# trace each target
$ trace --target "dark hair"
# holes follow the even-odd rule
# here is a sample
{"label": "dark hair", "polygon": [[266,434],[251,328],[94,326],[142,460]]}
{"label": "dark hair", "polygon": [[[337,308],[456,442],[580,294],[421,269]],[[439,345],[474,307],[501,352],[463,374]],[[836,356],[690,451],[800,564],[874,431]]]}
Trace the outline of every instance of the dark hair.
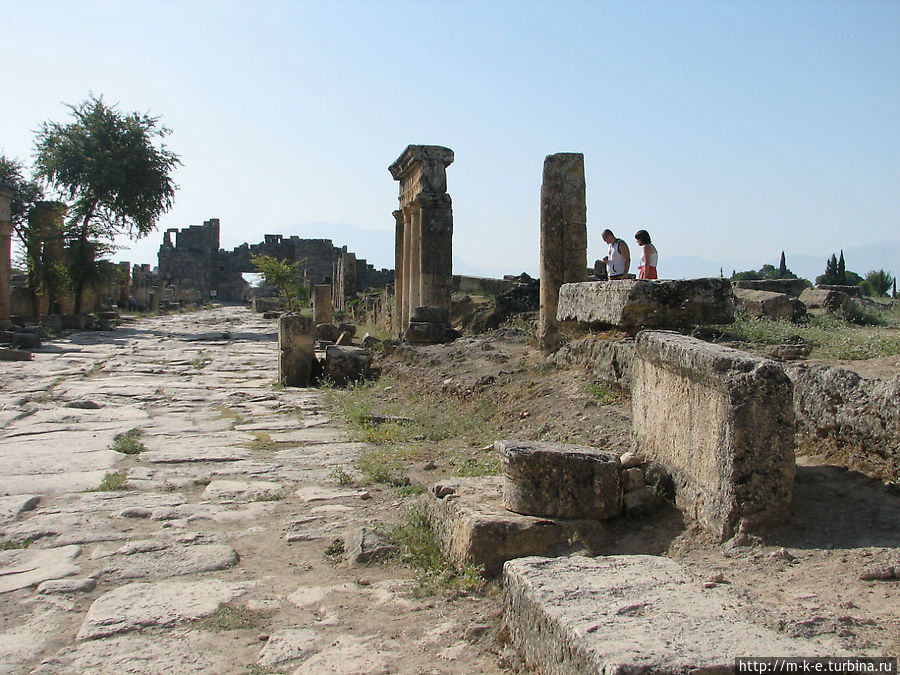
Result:
{"label": "dark hair", "polygon": [[601,232],[601,237],[604,237],[609,236],[615,238],[615,236],[611,230],[609,229],[604,229],[602,233]]}
{"label": "dark hair", "polygon": [[641,245],[646,245],[651,243],[651,238],[649,234],[646,230],[639,230],[635,235],[637,242]]}

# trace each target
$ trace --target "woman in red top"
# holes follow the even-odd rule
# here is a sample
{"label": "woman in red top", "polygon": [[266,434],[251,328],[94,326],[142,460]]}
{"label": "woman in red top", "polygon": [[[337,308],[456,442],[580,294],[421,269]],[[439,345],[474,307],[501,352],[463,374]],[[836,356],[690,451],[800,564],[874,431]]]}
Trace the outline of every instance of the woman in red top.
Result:
{"label": "woman in red top", "polygon": [[635,235],[636,240],[642,249],[642,254],[639,269],[639,274],[638,279],[643,279],[654,280],[658,278],[657,273],[658,253],[656,248],[651,242],[651,238],[646,230],[639,230]]}

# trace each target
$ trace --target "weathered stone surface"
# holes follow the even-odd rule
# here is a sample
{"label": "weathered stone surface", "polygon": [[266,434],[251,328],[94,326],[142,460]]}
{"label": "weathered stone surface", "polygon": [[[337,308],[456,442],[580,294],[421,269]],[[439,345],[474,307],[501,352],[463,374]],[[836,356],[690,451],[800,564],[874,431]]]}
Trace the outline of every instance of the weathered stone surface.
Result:
{"label": "weathered stone surface", "polygon": [[[891,475],[883,475],[884,479],[900,480],[900,375],[887,380],[863,378],[859,374],[841,367],[821,364],[792,364],[784,367],[793,384],[797,429],[801,436],[814,439],[821,444],[831,444],[838,449],[853,450],[858,462],[858,469],[867,471],[865,456],[871,451],[889,459],[893,470]],[[864,447],[868,452],[857,452]]]}
{"label": "weathered stone surface", "polygon": [[326,348],[326,353],[324,370],[327,377],[337,384],[343,384],[364,379],[368,376],[372,358],[371,353],[360,347],[331,345]]}
{"label": "weathered stone surface", "polygon": [[323,649],[305,661],[299,669],[294,671],[294,675],[305,675],[339,673],[349,675],[389,675],[396,672],[402,654],[383,649],[371,640],[347,634],[340,636]]}
{"label": "weathered stone surface", "polygon": [[735,304],[730,281],[720,278],[703,278],[701,279],[656,281],[638,280],[623,280],[564,284],[560,289],[557,316],[558,321],[573,320],[586,323],[613,326],[628,330],[639,328],[679,328],[699,325],[733,323]]}
{"label": "weathered stone surface", "polygon": [[226,479],[217,479],[210,482],[204,491],[204,497],[211,499],[251,499],[260,496],[282,494],[282,485],[276,482],[259,480],[245,481]]}
{"label": "weathered stone surface", "polygon": [[0,361],[29,361],[33,360],[34,356],[32,353],[15,349],[4,348],[0,348]]}
{"label": "weathered stone surface", "polygon": [[189,446],[172,447],[162,450],[152,450],[142,454],[142,460],[157,464],[206,463],[231,462],[246,460],[252,456],[251,451],[245,448],[227,447],[197,447],[193,445]]}
{"label": "weathered stone surface", "polygon": [[96,586],[97,580],[94,576],[84,578],[71,578],[51,580],[45,581],[38,585],[37,589],[37,593],[42,594],[63,594],[93,591]]}
{"label": "weathered stone surface", "polygon": [[559,335],[557,323],[557,305],[562,284],[585,281],[587,277],[587,224],[585,190],[584,157],[582,153],[557,153],[546,157],[544,161],[541,194],[540,306],[538,332],[539,346],[544,354],[553,353],[559,346]]}
{"label": "weathered stone surface", "polygon": [[742,523],[751,528],[781,522],[789,518],[794,472],[794,419],[791,382],[776,362],[674,333],[644,330],[636,338],[637,355],[632,396],[634,434],[638,449],[648,457],[658,460],[671,472],[676,488],[676,504],[723,539],[730,537]]}
{"label": "weathered stone surface", "polygon": [[818,284],[814,289],[828,291],[835,291],[843,293],[852,298],[863,299],[862,287],[857,285],[853,286],[849,285],[829,284]]}
{"label": "weathered stone surface", "polygon": [[230,546],[222,544],[168,545],[150,540],[148,550],[126,550],[112,558],[103,571],[104,576],[120,579],[159,579],[190,574],[222,570],[234,566],[240,560],[237,552]]}
{"label": "weathered stone surface", "polygon": [[39,495],[22,494],[4,497],[0,497],[0,524],[15,520],[19,514],[34,509],[41,499]]}
{"label": "weathered stone surface", "polygon": [[780,319],[791,321],[798,321],[805,315],[806,311],[805,305],[800,301],[786,294],[773,292],[735,287],[733,291],[739,308],[750,317]]}
{"label": "weathered stone surface", "polygon": [[831,290],[817,286],[817,288],[804,290],[800,296],[800,300],[809,310],[821,310],[844,317],[852,316],[856,307],[854,300],[847,293],[842,290]]}
{"label": "weathered stone surface", "polygon": [[435,344],[442,343],[447,341],[447,326],[442,323],[410,322],[406,329],[402,334],[403,340],[411,344]]}
{"label": "weathered stone surface", "polygon": [[503,440],[494,442],[501,459],[501,473],[503,477],[503,504],[505,508],[520,514],[572,519],[583,518],[603,520],[618,516],[622,509],[622,491],[621,472],[618,455],[592,447],[534,441]]}
{"label": "weathered stone surface", "polygon": [[314,322],[317,326],[323,324],[331,324],[333,320],[332,289],[330,285],[319,284],[312,287],[312,297]]}
{"label": "weathered stone surface", "polygon": [[733,670],[735,657],[751,655],[816,656],[846,655],[837,645],[786,637],[753,623],[738,609],[744,602],[724,586],[707,589],[675,561],[660,557],[634,555],[601,557],[525,558],[508,562],[503,569],[504,613],[514,643],[524,652],[526,661],[537,665],[546,675],[596,675],[600,673],[724,673]]}
{"label": "weathered stone surface", "polygon": [[316,652],[323,639],[323,635],[315,630],[307,629],[281,629],[272,634],[261,651],[257,660],[258,665],[264,668],[269,668],[304,658]]}
{"label": "weathered stone surface", "polygon": [[77,635],[78,640],[95,639],[155,626],[169,626],[183,621],[200,618],[214,612],[220,604],[228,602],[244,593],[248,588],[247,584],[222,582],[216,579],[192,582],[133,583],[116,588],[99,597],[91,606]]}
{"label": "weathered stone surface", "polygon": [[39,584],[44,581],[72,576],[80,573],[81,569],[71,562],[80,554],[81,548],[75,545],[46,549],[17,549],[0,552],[0,594]]}
{"label": "weathered stone surface", "polygon": [[317,339],[329,342],[336,342],[340,334],[338,327],[334,324],[329,322],[330,323],[321,323],[316,326]]}
{"label": "weathered stone surface", "polygon": [[292,313],[282,315],[279,319],[278,340],[279,357],[278,366],[279,382],[285,386],[305,387],[310,385],[313,365],[314,352],[315,327],[311,318]]}
{"label": "weathered stone surface", "polygon": [[281,298],[275,297],[254,297],[252,301],[252,310],[258,313],[280,312],[284,310],[284,302]]}
{"label": "weathered stone surface", "polygon": [[602,382],[620,387],[630,392],[632,385],[634,355],[635,351],[633,338],[619,339],[608,339],[600,336],[590,335],[585,337],[573,339],[565,344],[554,354],[550,357],[552,361],[561,365],[576,366],[585,370]]}
{"label": "weathered stone surface", "polygon": [[436,534],[446,557],[457,569],[472,564],[483,568],[487,576],[497,576],[506,560],[531,555],[552,555],[568,549],[571,541],[576,540],[589,544],[594,552],[602,549],[606,534],[601,521],[582,519],[554,519],[523,515],[511,512],[503,507],[501,481],[498,477],[482,478],[462,478],[434,484],[426,494],[423,501],[430,523]]}
{"label": "weathered stone surface", "polygon": [[743,289],[764,291],[785,294],[798,299],[801,294],[808,286],[808,282],[804,279],[766,279],[764,280],[741,280],[733,282],[734,287]]}
{"label": "weathered stone surface", "polygon": [[359,527],[351,530],[345,538],[345,554],[349,564],[363,564],[387,558],[394,554],[397,550],[397,545],[387,537],[367,527]]}

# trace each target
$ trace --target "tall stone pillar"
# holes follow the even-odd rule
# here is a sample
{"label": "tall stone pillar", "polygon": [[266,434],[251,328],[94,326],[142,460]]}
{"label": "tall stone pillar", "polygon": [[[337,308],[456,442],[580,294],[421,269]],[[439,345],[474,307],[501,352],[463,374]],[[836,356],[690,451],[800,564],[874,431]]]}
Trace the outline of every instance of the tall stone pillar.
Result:
{"label": "tall stone pillar", "polygon": [[[410,145],[389,168],[394,179],[400,182],[400,215],[396,216],[398,229],[395,240],[398,250],[395,255],[396,267],[395,288],[395,314],[399,319],[399,329],[409,341],[432,342],[444,340],[448,326],[452,285],[452,206],[446,183],[446,169],[454,160],[453,150],[439,146]],[[422,311],[416,311],[421,307],[428,308]]]}
{"label": "tall stone pillar", "polygon": [[315,285],[313,288],[313,320],[315,325],[333,323],[332,287],[329,285]]}
{"label": "tall stone pillar", "polygon": [[[29,256],[40,262],[37,268],[29,272],[29,285],[32,291],[32,312],[35,319],[40,316],[45,302],[48,314],[61,314],[60,304],[65,304],[59,294],[60,289],[50,282],[47,273],[52,264],[63,261],[64,255],[64,220],[68,207],[61,201],[38,201],[31,208],[28,215],[29,227],[32,234],[29,245]],[[34,290],[44,286],[46,296],[38,296]]]}
{"label": "tall stone pillar", "polygon": [[121,273],[122,280],[119,290],[119,296],[117,300],[118,307],[122,309],[127,309],[130,303],[131,289],[131,266],[130,262],[124,261],[119,263],[119,269]]}
{"label": "tall stone pillar", "polygon": [[403,281],[404,275],[404,234],[403,211],[397,210],[393,212],[396,224],[395,231],[395,266],[394,289],[394,307],[391,319],[391,327],[394,332],[398,334],[402,329],[403,324],[401,314],[404,300],[403,293],[404,285]]}
{"label": "tall stone pillar", "polygon": [[14,193],[12,187],[0,183],[0,321],[8,321],[11,313],[11,236],[12,232],[11,213],[11,201]]}
{"label": "tall stone pillar", "polygon": [[556,317],[560,287],[566,283],[585,281],[587,277],[587,239],[584,158],[582,153],[558,153],[545,157],[541,195],[540,311],[539,315],[538,338],[541,351],[545,354],[553,353],[559,346],[559,330]]}

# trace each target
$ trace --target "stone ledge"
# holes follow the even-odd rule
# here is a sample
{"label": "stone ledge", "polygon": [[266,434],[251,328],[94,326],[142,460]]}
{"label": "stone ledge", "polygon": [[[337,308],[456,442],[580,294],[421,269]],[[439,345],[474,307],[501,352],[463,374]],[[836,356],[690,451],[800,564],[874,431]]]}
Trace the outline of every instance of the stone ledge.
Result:
{"label": "stone ledge", "polygon": [[808,656],[842,656],[846,654],[836,645],[786,637],[750,622],[748,615],[739,609],[746,601],[726,587],[706,588],[679,563],[663,557],[636,555],[628,556],[548,558],[529,557],[507,562],[503,569],[504,616],[514,643],[522,650],[529,665],[538,666],[545,675],[597,675],[601,673],[733,673],[735,657],[759,655]]}

